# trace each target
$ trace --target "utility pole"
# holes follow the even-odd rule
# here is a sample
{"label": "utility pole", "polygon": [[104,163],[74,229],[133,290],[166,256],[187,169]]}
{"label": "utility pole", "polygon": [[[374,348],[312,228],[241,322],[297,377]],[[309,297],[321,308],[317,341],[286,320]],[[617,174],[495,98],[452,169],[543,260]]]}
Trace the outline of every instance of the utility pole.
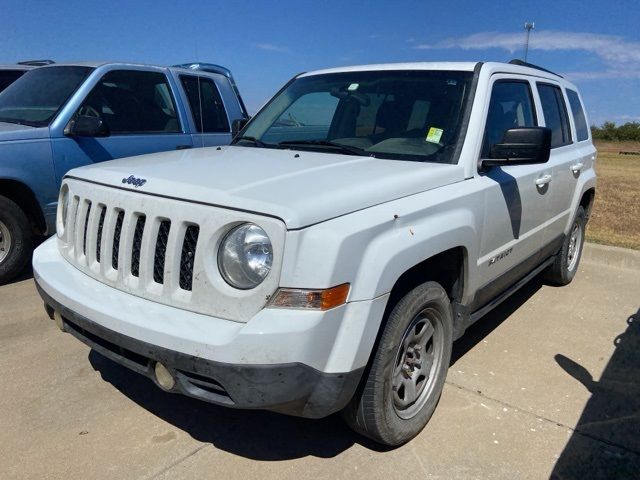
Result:
{"label": "utility pole", "polygon": [[525,50],[524,57],[524,62],[527,62],[528,51],[529,45],[530,34],[531,30],[535,28],[535,23],[533,22],[527,22],[523,25],[526,31]]}

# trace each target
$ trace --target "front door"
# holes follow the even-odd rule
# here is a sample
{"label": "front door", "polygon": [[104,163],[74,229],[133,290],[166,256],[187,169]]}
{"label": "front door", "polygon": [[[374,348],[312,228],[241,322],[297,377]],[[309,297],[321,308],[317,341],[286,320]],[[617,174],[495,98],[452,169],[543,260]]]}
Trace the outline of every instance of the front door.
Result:
{"label": "front door", "polygon": [[192,147],[192,138],[184,132],[177,114],[175,100],[169,83],[165,74],[157,71],[131,70],[114,70],[106,73],[82,102],[76,114],[100,117],[109,128],[110,135],[106,137],[61,137],[52,139],[55,169],[58,183],[68,170],[80,166],[97,162],[136,155]]}
{"label": "front door", "polygon": [[[480,254],[477,267],[480,279],[480,287],[474,303],[474,307],[481,307],[537,265],[540,250],[544,244],[545,224],[548,213],[550,169],[547,164],[535,164],[499,167],[489,167],[479,175],[484,201],[484,220],[480,238]],[[531,83],[525,78],[497,76],[492,81],[491,98],[487,115],[481,158],[489,158],[491,145],[501,142],[505,131],[511,128],[537,126],[538,124]]]}

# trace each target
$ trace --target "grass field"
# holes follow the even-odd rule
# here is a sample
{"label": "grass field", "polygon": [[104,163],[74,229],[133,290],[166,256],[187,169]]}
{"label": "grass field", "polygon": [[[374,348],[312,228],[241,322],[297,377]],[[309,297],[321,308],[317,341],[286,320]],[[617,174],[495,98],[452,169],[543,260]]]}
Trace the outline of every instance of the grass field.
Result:
{"label": "grass field", "polygon": [[640,155],[620,155],[619,151],[633,151],[640,152],[640,142],[597,142],[598,155],[596,170],[598,176],[595,203],[587,230],[587,240],[592,242],[636,249],[640,250]]}

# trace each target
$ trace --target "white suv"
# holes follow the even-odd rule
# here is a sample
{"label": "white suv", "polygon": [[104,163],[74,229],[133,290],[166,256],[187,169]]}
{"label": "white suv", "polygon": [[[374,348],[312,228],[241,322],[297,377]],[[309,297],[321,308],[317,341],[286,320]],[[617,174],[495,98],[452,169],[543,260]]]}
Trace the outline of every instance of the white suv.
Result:
{"label": "white suv", "polygon": [[384,444],[399,445],[416,435],[431,417],[443,387],[453,343],[467,327],[540,272],[556,284],[568,284],[576,273],[595,190],[595,152],[578,89],[558,75],[530,65],[493,63],[409,63],[341,68],[302,74],[294,78],[243,128],[232,146],[146,155],[72,170],[65,178],[60,195],[56,237],[39,246],[33,260],[35,278],[48,312],[60,327],[104,355],[153,379],[161,388],[229,407],[263,409],[316,418],[342,410],[351,427]]}

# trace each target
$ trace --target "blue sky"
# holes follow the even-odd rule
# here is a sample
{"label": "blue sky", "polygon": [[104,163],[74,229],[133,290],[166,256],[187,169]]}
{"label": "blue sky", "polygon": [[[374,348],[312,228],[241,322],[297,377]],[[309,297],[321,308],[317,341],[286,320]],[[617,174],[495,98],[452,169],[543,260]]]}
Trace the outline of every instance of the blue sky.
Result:
{"label": "blue sky", "polygon": [[209,1],[171,2],[162,0],[129,2],[84,0],[50,1],[43,2],[0,0],[0,63],[11,63],[22,59],[49,58],[56,60],[123,60],[148,63],[171,64],[195,60],[222,64],[232,69],[250,111],[254,111],[296,73],[325,67],[382,62],[449,60],[486,60],[505,61],[523,55],[524,21],[535,21],[536,27],[532,34],[529,60],[567,76],[581,88],[592,122],[640,120],[640,0],[579,1],[547,0],[504,2],[493,0],[455,1],[331,1]]}

